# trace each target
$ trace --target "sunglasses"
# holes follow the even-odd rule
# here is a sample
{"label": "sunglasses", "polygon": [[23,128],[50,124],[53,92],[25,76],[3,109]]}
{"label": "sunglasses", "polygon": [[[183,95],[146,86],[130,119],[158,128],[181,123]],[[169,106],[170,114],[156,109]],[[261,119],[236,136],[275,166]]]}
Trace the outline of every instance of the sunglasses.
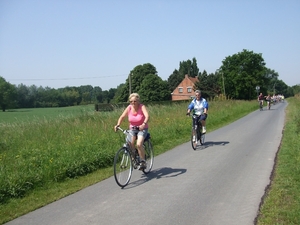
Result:
{"label": "sunglasses", "polygon": [[134,103],[138,101],[135,100],[134,101],[130,101],[130,103]]}

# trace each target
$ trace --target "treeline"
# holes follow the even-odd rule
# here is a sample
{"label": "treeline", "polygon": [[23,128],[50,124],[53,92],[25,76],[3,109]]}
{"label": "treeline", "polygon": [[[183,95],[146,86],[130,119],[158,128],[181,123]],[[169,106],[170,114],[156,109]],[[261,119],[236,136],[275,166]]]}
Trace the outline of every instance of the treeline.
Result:
{"label": "treeline", "polygon": [[246,50],[243,51],[225,58],[217,71],[209,74],[204,69],[201,73],[198,67],[196,58],[179,63],[179,68],[174,70],[167,80],[163,80],[159,77],[155,67],[149,63],[137,66],[129,72],[128,78],[116,88],[112,88],[108,90],[103,90],[98,86],[85,85],[78,87],[68,87],[56,89],[48,87],[27,86],[23,84],[17,85],[12,85],[0,76],[0,106],[3,111],[9,108],[26,108],[49,107],[61,107],[95,103],[114,103],[127,102],[129,93],[138,92],[144,102],[167,101],[171,100],[171,94],[187,74],[191,77],[198,77],[199,82],[195,84],[194,89],[200,89],[204,97],[209,98],[213,98],[222,94],[229,98],[249,100],[256,98],[259,91],[265,94],[281,94],[288,97],[300,92],[300,84],[290,87],[280,80],[277,72],[267,67],[261,54]]}
{"label": "treeline", "polygon": [[111,97],[110,96],[114,97],[114,92],[113,88],[110,92],[104,91],[98,86],[94,87],[90,85],[86,85],[78,87],[68,87],[56,89],[47,87],[46,88],[40,87],[33,85],[28,87],[22,84],[16,87],[16,100],[15,105],[19,108],[28,108],[51,107],[60,107],[89,104],[97,102],[102,102],[106,101],[109,102]]}

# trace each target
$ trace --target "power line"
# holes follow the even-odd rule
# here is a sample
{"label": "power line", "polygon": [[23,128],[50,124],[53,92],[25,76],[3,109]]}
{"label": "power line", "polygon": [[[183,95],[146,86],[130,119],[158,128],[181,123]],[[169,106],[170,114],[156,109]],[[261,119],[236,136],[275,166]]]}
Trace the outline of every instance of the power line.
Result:
{"label": "power line", "polygon": [[71,78],[25,78],[15,79],[11,79],[9,80],[20,81],[39,81],[56,80],[72,80],[89,79],[95,79],[112,77],[125,76],[129,76],[127,75],[115,75],[113,76],[109,76],[93,77],[87,77]]}

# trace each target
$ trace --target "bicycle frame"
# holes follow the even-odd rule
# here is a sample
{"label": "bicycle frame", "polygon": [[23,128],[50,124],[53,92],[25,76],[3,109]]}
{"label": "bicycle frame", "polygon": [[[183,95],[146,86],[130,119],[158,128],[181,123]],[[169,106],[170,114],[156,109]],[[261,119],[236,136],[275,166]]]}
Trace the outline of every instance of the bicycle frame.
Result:
{"label": "bicycle frame", "polygon": [[267,102],[267,106],[270,111],[271,104],[271,100],[270,100],[268,101]]}
{"label": "bicycle frame", "polygon": [[259,100],[259,103],[260,111],[264,110],[263,109],[263,100]]}
{"label": "bicycle frame", "polygon": [[[130,156],[134,169],[136,169],[137,168],[140,162],[139,157],[139,155],[137,149],[133,149],[131,148],[131,144],[126,138],[126,142],[123,144],[123,148],[124,147],[128,150],[131,157]],[[129,134],[131,135],[129,131],[127,130],[125,130],[119,127],[116,128],[121,131],[126,135]],[[146,139],[147,138],[145,138],[144,143]]]}
{"label": "bicycle frame", "polygon": [[[201,135],[202,131],[201,133],[202,126],[202,122],[198,120],[200,119],[198,118],[196,123],[195,126],[193,121],[193,127],[192,125],[193,129],[198,133],[195,134],[199,135],[197,134]],[[198,116],[196,115],[194,115],[192,117],[194,121]],[[199,123],[199,127],[198,125]]]}
{"label": "bicycle frame", "polygon": [[[202,134],[202,122],[198,119],[200,119],[199,116],[195,115],[193,115],[192,118],[192,128],[191,141],[192,147],[195,151],[197,147],[197,143],[199,139],[201,145],[203,145],[204,144],[205,134]],[[197,117],[197,121],[195,121],[196,119]]]}

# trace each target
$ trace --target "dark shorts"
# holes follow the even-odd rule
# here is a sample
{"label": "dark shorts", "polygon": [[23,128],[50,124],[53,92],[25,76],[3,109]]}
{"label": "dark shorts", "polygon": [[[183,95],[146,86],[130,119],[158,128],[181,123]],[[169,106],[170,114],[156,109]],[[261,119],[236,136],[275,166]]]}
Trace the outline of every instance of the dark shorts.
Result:
{"label": "dark shorts", "polygon": [[208,115],[206,114],[202,114],[204,115],[201,115],[199,120],[206,120],[206,119]]}
{"label": "dark shorts", "polygon": [[203,120],[205,121],[206,120],[208,115],[206,114],[202,114],[204,115],[196,116],[194,114],[193,119],[193,126],[196,124],[200,125],[199,124],[199,122]]}

